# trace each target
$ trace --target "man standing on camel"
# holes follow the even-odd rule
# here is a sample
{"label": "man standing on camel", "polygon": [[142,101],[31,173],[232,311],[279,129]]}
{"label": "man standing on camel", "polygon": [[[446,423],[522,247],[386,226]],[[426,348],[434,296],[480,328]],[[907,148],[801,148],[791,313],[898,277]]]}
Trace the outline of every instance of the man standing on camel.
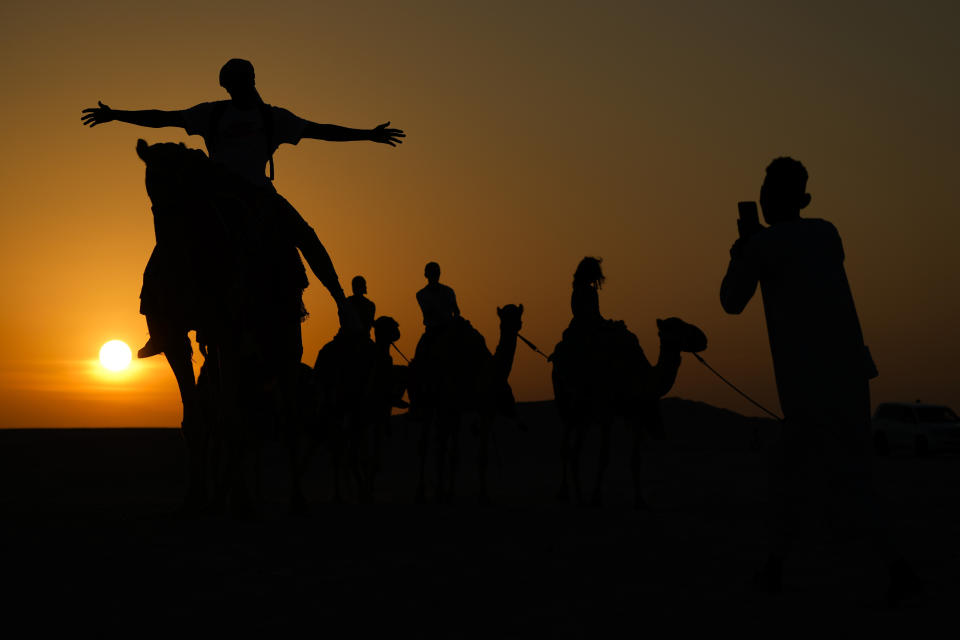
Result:
{"label": "man standing on camel", "polygon": [[[100,102],[98,107],[83,110],[82,122],[92,127],[114,120],[151,128],[178,127],[185,129],[188,134],[202,136],[212,161],[257,187],[270,202],[281,224],[288,227],[298,248],[316,276],[328,290],[342,312],[345,295],[329,256],[313,229],[291,205],[277,193],[273,185],[273,155],[280,144],[296,144],[304,138],[341,142],[367,140],[392,146],[401,144],[405,135],[402,130],[389,128],[389,121],[372,129],[356,129],[328,124],[320,124],[300,118],[285,109],[264,103],[255,86],[255,75],[252,63],[241,59],[231,59],[220,69],[219,83],[229,94],[231,100],[201,103],[189,109],[174,111],[152,110],[125,111],[114,110]],[[270,165],[270,178],[265,175],[266,164]]]}
{"label": "man standing on camel", "polygon": [[[273,155],[280,144],[297,144],[303,138],[340,142],[366,140],[394,146],[403,142],[404,131],[388,128],[389,121],[372,129],[355,129],[305,120],[284,109],[264,103],[256,88],[254,66],[247,60],[231,59],[220,70],[219,83],[230,94],[230,100],[202,103],[188,109],[172,111],[154,110],[121,111],[112,109],[100,102],[97,107],[82,110],[82,123],[91,127],[114,120],[151,128],[180,127],[189,134],[202,136],[212,162],[220,166],[236,187],[236,196],[252,209],[258,211],[300,250],[315,275],[329,291],[337,305],[341,323],[355,330],[359,324],[346,298],[331,260],[315,231],[273,187]],[[151,336],[138,355],[144,358],[164,352],[177,379],[184,405],[184,425],[191,423],[196,409],[195,382],[191,360],[192,349],[186,332],[194,326],[178,326],[173,330],[166,329],[157,322],[151,323],[151,315],[162,316],[164,300],[154,300],[156,287],[148,287],[148,275],[155,281],[159,274],[145,273],[141,304]],[[300,314],[294,313],[285,329],[291,348],[288,354],[290,363],[299,362],[302,356],[300,321],[304,314],[301,306]],[[303,288],[308,284],[301,262],[298,266]],[[270,178],[264,172],[269,163]]]}

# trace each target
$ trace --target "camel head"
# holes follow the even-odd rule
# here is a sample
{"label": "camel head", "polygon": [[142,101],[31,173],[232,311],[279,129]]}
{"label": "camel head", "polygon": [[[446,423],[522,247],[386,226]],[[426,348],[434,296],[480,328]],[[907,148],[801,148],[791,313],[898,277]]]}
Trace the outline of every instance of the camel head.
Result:
{"label": "camel head", "polygon": [[195,163],[207,160],[206,154],[201,150],[187,147],[182,143],[158,143],[151,145],[142,139],[138,139],[136,146],[137,155],[147,164],[148,168],[166,168],[174,166],[180,166],[186,163]]}
{"label": "camel head", "polygon": [[507,332],[518,333],[522,327],[522,321],[523,305],[508,304],[503,307],[498,307],[497,310],[498,317],[500,318],[500,326],[501,332]]}
{"label": "camel head", "polygon": [[374,323],[374,334],[376,344],[388,346],[400,338],[399,324],[391,317],[387,316],[380,316]]}
{"label": "camel head", "polygon": [[672,346],[680,351],[696,353],[705,350],[707,346],[707,338],[703,331],[691,324],[687,323],[676,317],[656,320],[659,336],[662,344]]}
{"label": "camel head", "polygon": [[136,147],[137,155],[146,163],[146,184],[148,195],[155,206],[176,202],[183,198],[188,193],[194,193],[204,185],[209,185],[212,165],[203,151],[187,147],[182,143],[158,143],[151,145],[142,139],[138,139]]}

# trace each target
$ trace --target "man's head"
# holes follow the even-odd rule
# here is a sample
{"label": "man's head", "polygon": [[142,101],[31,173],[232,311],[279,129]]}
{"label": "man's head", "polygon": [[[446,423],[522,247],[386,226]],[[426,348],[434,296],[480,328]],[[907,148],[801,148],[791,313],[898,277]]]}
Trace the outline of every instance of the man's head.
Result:
{"label": "man's head", "polygon": [[234,58],[225,63],[219,73],[219,83],[230,94],[233,99],[241,99],[257,93],[255,87],[255,76],[253,64],[246,60]]}
{"label": "man's head", "polygon": [[574,279],[574,284],[589,284],[594,285],[598,288],[602,287],[605,280],[601,266],[602,258],[587,256],[582,259],[575,270]]}
{"label": "man's head", "polygon": [[806,191],[806,186],[808,175],[803,164],[789,157],[778,157],[768,165],[764,182],[761,188],[760,203],[765,221],[770,225],[798,218],[800,211],[810,203],[811,197]]}
{"label": "man's head", "polygon": [[352,289],[353,295],[363,295],[367,293],[367,287],[365,279],[363,276],[358,275],[353,278],[351,282]]}
{"label": "man's head", "polygon": [[439,281],[440,273],[440,267],[438,263],[431,261],[425,265],[424,271],[424,275],[430,283],[436,283]]}

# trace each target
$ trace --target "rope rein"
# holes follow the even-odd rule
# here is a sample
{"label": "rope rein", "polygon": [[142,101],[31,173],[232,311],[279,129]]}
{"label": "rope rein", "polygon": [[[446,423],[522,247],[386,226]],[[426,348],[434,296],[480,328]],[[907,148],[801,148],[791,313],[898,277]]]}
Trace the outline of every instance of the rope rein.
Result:
{"label": "rope rein", "polygon": [[754,405],[778,421],[784,421],[781,417],[766,408],[754,400],[725,378],[705,361],[698,353],[692,352],[692,355],[708,369],[729,386]]}
{"label": "rope rein", "polygon": [[404,355],[396,345],[395,343],[391,343],[391,345],[396,351],[403,359],[408,365],[410,364],[410,360]]}
{"label": "rope rein", "polygon": [[[747,400],[765,413],[778,421],[784,421],[782,418],[759,403],[749,396],[728,380],[707,363],[697,352],[690,352],[695,358],[722,381]],[[549,361],[549,357],[539,349],[528,339],[518,333],[517,337],[532,350],[542,356]],[[404,360],[409,364],[410,361],[399,349],[394,342],[390,344]]]}
{"label": "rope rein", "polygon": [[537,348],[534,344],[523,336],[518,333],[516,336],[535,352],[539,354],[549,361],[549,356],[548,356]]}

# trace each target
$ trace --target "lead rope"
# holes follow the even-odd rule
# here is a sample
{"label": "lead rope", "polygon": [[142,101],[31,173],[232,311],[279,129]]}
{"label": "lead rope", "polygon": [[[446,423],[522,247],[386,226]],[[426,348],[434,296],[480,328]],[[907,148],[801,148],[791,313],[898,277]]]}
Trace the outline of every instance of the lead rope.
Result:
{"label": "lead rope", "polygon": [[402,353],[396,345],[395,343],[391,343],[391,345],[396,351],[403,359],[408,365],[410,364],[410,360]]}
{"label": "lead rope", "polygon": [[549,356],[548,356],[537,348],[534,344],[524,337],[518,333],[517,337],[525,343],[529,347],[534,351],[542,356],[549,361]]}
{"label": "lead rope", "polygon": [[781,417],[772,412],[754,400],[725,378],[708,364],[698,353],[691,352],[694,357],[725,383],[750,402],[770,416],[779,421],[784,421]]}
{"label": "lead rope", "polygon": [[[770,416],[779,421],[783,420],[782,418],[754,400],[724,377],[706,362],[698,353],[690,352],[695,358],[722,381],[754,405]],[[530,341],[518,333],[517,337],[521,340],[534,351],[542,356],[549,361],[549,357],[541,351]]]}

